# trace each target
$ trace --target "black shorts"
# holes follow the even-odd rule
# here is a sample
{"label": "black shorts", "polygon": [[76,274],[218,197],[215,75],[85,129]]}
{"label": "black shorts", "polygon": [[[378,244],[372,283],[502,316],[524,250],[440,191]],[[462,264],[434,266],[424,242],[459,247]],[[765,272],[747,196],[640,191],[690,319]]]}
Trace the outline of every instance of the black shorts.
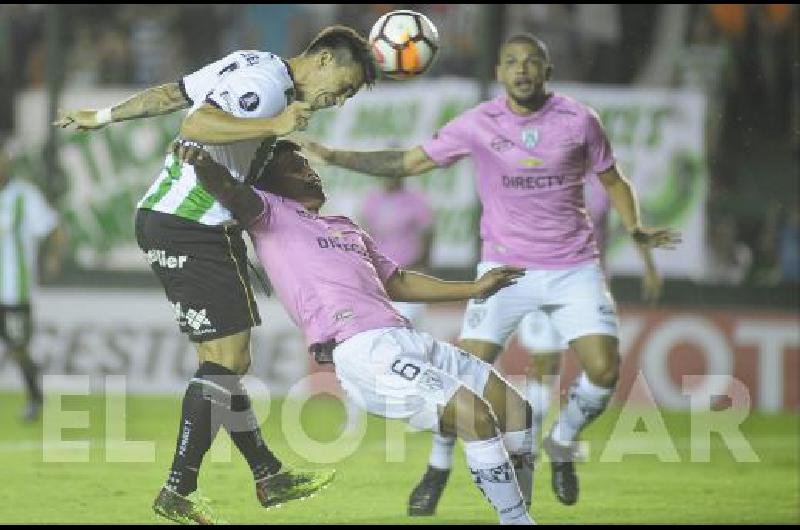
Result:
{"label": "black shorts", "polygon": [[0,305],[0,338],[7,347],[13,349],[18,349],[27,347],[30,341],[32,334],[32,327],[31,308],[28,304],[11,306],[5,305]]}
{"label": "black shorts", "polygon": [[135,231],[138,244],[162,285],[168,299],[172,303],[180,329],[194,342],[201,342],[232,335],[261,324],[246,265],[246,247],[242,238],[242,230],[238,225],[222,226],[208,226],[173,215],[145,209],[137,209]]}

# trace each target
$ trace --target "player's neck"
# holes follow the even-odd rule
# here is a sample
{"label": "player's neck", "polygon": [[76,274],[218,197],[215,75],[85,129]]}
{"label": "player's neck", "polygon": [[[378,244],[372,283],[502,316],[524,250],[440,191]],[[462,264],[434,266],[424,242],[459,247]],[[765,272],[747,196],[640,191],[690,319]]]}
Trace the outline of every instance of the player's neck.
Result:
{"label": "player's neck", "polygon": [[514,114],[522,116],[529,115],[538,111],[543,107],[553,93],[544,91],[535,95],[528,100],[523,101],[519,101],[511,97],[507,97],[507,104],[509,108]]}

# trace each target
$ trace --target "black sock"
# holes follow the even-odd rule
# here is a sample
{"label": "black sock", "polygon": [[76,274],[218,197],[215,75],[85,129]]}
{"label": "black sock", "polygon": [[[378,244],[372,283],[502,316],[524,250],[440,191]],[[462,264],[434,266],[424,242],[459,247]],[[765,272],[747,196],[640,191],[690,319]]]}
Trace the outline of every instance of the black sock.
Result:
{"label": "black sock", "polygon": [[221,425],[212,416],[212,403],[225,397],[215,395],[216,386],[210,379],[225,368],[213,363],[204,362],[199,368],[190,382],[183,399],[181,420],[172,467],[167,483],[169,487],[184,496],[196,490],[198,472],[204,456],[210,447]]}
{"label": "black sock", "polygon": [[21,356],[19,363],[30,401],[41,403],[43,401],[42,392],[39,383],[39,371],[37,366],[32,360],[26,352]]}
{"label": "black sock", "polygon": [[233,441],[248,463],[256,481],[260,480],[279,471],[282,464],[269,449],[263,439],[257,419],[252,409],[250,400],[245,388],[238,382],[238,390],[232,394],[231,405],[232,421],[225,423],[226,427]]}

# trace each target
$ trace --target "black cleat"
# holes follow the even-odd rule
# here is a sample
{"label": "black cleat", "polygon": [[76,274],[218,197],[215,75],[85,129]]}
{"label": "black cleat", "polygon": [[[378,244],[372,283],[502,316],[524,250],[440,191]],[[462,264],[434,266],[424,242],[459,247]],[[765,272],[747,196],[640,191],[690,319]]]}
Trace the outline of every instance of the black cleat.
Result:
{"label": "black cleat", "polygon": [[543,447],[551,461],[551,482],[552,488],[559,502],[565,505],[572,505],[577,502],[579,490],[578,479],[575,470],[574,462],[576,458],[576,449],[574,445],[566,446],[556,443],[549,434],[543,441]]}
{"label": "black cleat", "polygon": [[434,515],[438,503],[449,478],[450,470],[448,469],[443,470],[428,466],[427,470],[420,481],[411,493],[408,506],[408,516],[429,516]]}

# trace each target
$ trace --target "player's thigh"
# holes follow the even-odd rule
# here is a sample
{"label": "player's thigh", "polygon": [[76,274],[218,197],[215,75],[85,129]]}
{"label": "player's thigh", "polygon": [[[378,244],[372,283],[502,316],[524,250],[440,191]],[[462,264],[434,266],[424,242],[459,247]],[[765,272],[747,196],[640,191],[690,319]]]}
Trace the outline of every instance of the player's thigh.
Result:
{"label": "player's thigh", "polygon": [[239,229],[234,227],[206,226],[169,215],[141,210],[137,215],[137,240],[154,272],[159,279],[172,306],[180,329],[195,343],[207,342],[241,333],[261,323],[246,267],[246,248]]}
{"label": "player's thigh", "polygon": [[606,335],[614,337],[618,336],[618,321],[615,303],[608,289],[599,265],[593,263],[565,270],[553,271],[547,283],[544,307],[547,307],[556,330],[570,346],[580,337],[594,335]]}
{"label": "player's thigh", "polygon": [[235,334],[207,341],[196,343],[196,348],[200,362],[211,362],[225,367],[238,374],[245,374],[249,368],[251,363],[251,354],[250,350],[251,334],[251,330],[248,329]]}
{"label": "player's thigh", "polygon": [[[472,350],[474,345],[481,343],[490,343],[496,346],[496,351],[500,351],[508,338],[518,325],[523,316],[537,306],[534,276],[527,274],[518,280],[516,284],[503,288],[495,294],[485,299],[473,299],[469,301],[463,320],[459,340],[461,345]],[[492,262],[482,262],[478,265],[477,274],[478,278],[490,270],[502,265]]]}

